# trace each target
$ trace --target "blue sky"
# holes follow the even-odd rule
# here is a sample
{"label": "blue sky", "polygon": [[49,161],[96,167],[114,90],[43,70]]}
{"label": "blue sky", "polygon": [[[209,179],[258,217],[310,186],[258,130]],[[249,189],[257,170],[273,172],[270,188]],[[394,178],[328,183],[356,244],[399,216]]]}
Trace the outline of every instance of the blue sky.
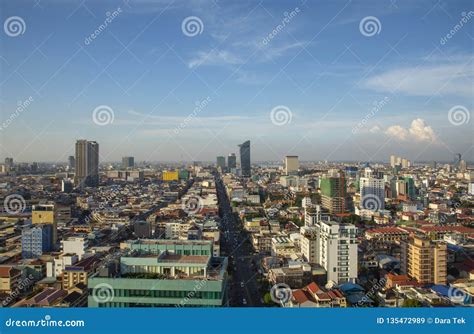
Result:
{"label": "blue sky", "polygon": [[[219,1],[153,1],[149,0],[105,1],[16,0],[1,2],[0,67],[0,104],[1,108],[0,157],[12,156],[18,161],[63,161],[72,154],[76,138],[86,138],[100,143],[102,161],[119,160],[121,156],[134,155],[137,161],[208,160],[237,151],[237,144],[251,139],[253,160],[279,160],[288,154],[299,155],[302,160],[353,160],[368,161],[387,160],[392,153],[416,160],[451,160],[455,151],[474,161],[473,79],[474,14],[472,1]],[[15,37],[6,27],[7,20],[15,15],[22,19],[22,32]],[[114,120],[101,125],[93,116],[98,107]],[[183,21],[193,16],[198,28],[196,35],[183,26]],[[32,103],[18,112],[18,103],[31,97]],[[96,30],[100,30],[96,36],[86,41]],[[369,27],[360,24],[368,20]]]}

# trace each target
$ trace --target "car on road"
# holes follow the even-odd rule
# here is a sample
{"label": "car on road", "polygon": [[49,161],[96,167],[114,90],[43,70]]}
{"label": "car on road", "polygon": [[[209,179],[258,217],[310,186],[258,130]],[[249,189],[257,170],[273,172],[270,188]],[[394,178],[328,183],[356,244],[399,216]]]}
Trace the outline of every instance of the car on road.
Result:
{"label": "car on road", "polygon": [[241,288],[244,288],[245,284],[242,280],[241,284]]}
{"label": "car on road", "polygon": [[242,301],[243,305],[247,305],[247,301],[244,297]]}

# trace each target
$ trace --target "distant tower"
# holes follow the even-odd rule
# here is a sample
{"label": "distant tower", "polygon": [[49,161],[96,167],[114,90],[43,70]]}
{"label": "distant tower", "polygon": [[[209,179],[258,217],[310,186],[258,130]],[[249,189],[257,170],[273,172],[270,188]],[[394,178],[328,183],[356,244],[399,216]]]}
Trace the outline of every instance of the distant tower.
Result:
{"label": "distant tower", "polygon": [[245,142],[239,145],[240,151],[240,162],[241,166],[242,176],[246,177],[250,177],[251,175],[251,167],[250,146],[250,141],[245,141]]}
{"label": "distant tower", "polygon": [[122,160],[122,168],[125,169],[133,169],[134,167],[134,157],[123,157]]}
{"label": "distant tower", "polygon": [[218,156],[216,159],[217,168],[221,171],[225,171],[226,167],[226,163],[225,158],[224,156]]}
{"label": "distant tower", "polygon": [[68,164],[69,170],[71,170],[75,169],[75,161],[76,161],[74,156],[69,156],[68,159]]}
{"label": "distant tower", "polygon": [[285,159],[285,174],[288,175],[297,173],[299,169],[299,163],[298,156],[286,156]]}
{"label": "distant tower", "polygon": [[98,186],[99,182],[99,144],[94,141],[81,140],[77,140],[76,145],[76,154],[75,158],[76,162],[75,179],[76,185],[81,187],[85,186],[94,187]]}
{"label": "distant tower", "polygon": [[456,153],[455,155],[454,153],[454,159],[453,164],[455,167],[459,166],[460,163],[462,159],[462,155],[460,153]]}
{"label": "distant tower", "polygon": [[227,162],[227,166],[229,171],[236,168],[236,155],[233,153],[232,153],[228,155]]}

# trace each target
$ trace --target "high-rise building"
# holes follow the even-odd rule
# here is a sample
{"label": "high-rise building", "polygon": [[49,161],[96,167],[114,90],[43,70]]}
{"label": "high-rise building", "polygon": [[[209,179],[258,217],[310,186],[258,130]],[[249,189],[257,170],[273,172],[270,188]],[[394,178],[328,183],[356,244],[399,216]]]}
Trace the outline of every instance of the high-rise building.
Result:
{"label": "high-rise building", "polygon": [[134,168],[134,157],[123,157],[122,160],[122,168],[125,169]]}
{"label": "high-rise building", "polygon": [[455,155],[454,153],[454,158],[453,163],[454,167],[458,167],[458,166],[460,163],[462,159],[462,155],[460,153],[456,153]]}
{"label": "high-rise building", "polygon": [[322,267],[326,269],[328,282],[332,281],[336,284],[348,282],[354,282],[357,277],[358,271],[358,255],[357,244],[356,227],[351,224],[342,224],[332,221],[321,221],[319,225],[319,258],[318,262]]}
{"label": "high-rise building", "polygon": [[94,187],[98,186],[99,182],[99,144],[94,141],[81,140],[77,140],[76,145],[76,153],[75,158],[76,162],[75,175],[75,181],[77,186],[82,187],[86,186],[90,187]]}
{"label": "high-rise building", "polygon": [[228,155],[227,161],[227,165],[229,172],[236,168],[236,155],[233,153],[232,153]]}
{"label": "high-rise building", "polygon": [[285,171],[286,175],[290,175],[298,172],[299,168],[299,165],[298,156],[286,156],[285,159]]}
{"label": "high-rise building", "polygon": [[5,163],[5,166],[9,167],[7,168],[12,168],[14,166],[14,162],[13,158],[8,157],[4,159]]}
{"label": "high-rise building", "polygon": [[250,141],[245,141],[245,142],[239,145],[240,151],[240,160],[242,176],[245,177],[250,177],[251,175],[251,164],[250,145]]}
{"label": "high-rise building", "polygon": [[217,168],[221,171],[225,171],[226,167],[226,161],[224,156],[218,156],[216,159]]}
{"label": "high-rise building", "polygon": [[69,170],[74,170],[75,168],[76,161],[74,156],[69,156],[68,159],[68,166]]}
{"label": "high-rise building", "polygon": [[61,182],[61,191],[67,193],[71,193],[69,192],[73,191],[74,187],[72,180],[68,179],[63,179]]}
{"label": "high-rise building", "polygon": [[390,158],[390,164],[393,169],[396,166],[397,158],[395,155],[391,155]]}
{"label": "high-rise building", "polygon": [[28,228],[27,228],[22,231],[21,241],[22,249],[22,257],[26,259],[39,258],[44,253],[52,250],[52,225],[46,224],[41,224]]}
{"label": "high-rise building", "polygon": [[[212,250],[212,241],[190,240],[147,240],[145,241],[133,241],[133,245],[141,251],[120,258],[119,272],[115,272],[113,276],[105,271],[98,271],[89,278],[87,283],[90,292],[88,302],[88,307],[186,307],[196,307],[225,306],[228,302],[227,292],[228,288],[228,281],[227,269],[228,261],[226,257],[214,257]],[[122,297],[113,300],[97,298],[103,291],[104,285],[107,290],[120,291]]]}
{"label": "high-rise building", "polygon": [[360,208],[363,209],[374,211],[384,210],[385,192],[385,183],[383,178],[378,178],[376,173],[366,171],[366,175],[370,175],[372,176],[361,177],[359,181],[360,183]]}
{"label": "high-rise building", "polygon": [[346,196],[347,196],[345,175],[343,171],[330,170],[327,175],[323,176],[320,180],[321,197],[321,201],[323,208],[327,209],[332,214],[341,213],[345,212],[346,208]]}
{"label": "high-rise building", "polygon": [[317,264],[319,260],[319,245],[320,241],[319,234],[319,225],[315,226],[305,226],[301,228],[300,232],[302,237],[300,243],[301,252],[305,260],[312,264]]}
{"label": "high-rise building", "polygon": [[422,284],[438,284],[445,285],[447,276],[447,245],[443,242],[436,242],[424,237],[415,236],[415,237],[409,239],[401,242],[401,264],[400,268],[402,273],[406,274],[415,279]]}
{"label": "high-rise building", "polygon": [[57,224],[58,216],[55,204],[41,204],[37,205],[32,205],[32,225],[51,225],[51,239],[52,247],[54,247],[57,241]]}

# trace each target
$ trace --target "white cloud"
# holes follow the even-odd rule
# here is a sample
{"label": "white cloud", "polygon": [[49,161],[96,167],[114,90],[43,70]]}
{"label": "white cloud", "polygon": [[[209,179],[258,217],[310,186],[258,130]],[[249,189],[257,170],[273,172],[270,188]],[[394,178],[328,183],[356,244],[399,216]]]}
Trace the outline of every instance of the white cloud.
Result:
{"label": "white cloud", "polygon": [[218,50],[214,49],[208,52],[201,51],[197,53],[197,55],[188,62],[188,67],[193,68],[197,66],[206,65],[234,65],[242,63],[242,60],[236,55],[228,51],[224,50]]}
{"label": "white cloud", "polygon": [[392,137],[398,138],[400,140],[406,140],[408,136],[409,132],[404,128],[399,125],[394,125],[389,127],[388,127],[386,131],[384,132],[388,135]]}
{"label": "white cloud", "polygon": [[393,125],[387,128],[385,132],[388,136],[394,137],[402,141],[411,140],[419,142],[436,142],[436,136],[431,126],[426,125],[424,119],[418,118],[411,122],[411,126],[407,129],[399,125]]}
{"label": "white cloud", "polygon": [[408,67],[400,69],[391,70],[381,74],[370,77],[365,81],[364,85],[369,88],[381,92],[399,93],[416,96],[451,95],[473,97],[474,93],[472,86],[472,82],[474,78],[474,71],[472,67],[472,59],[465,62],[460,62],[456,64],[440,65],[434,65],[415,67]]}

